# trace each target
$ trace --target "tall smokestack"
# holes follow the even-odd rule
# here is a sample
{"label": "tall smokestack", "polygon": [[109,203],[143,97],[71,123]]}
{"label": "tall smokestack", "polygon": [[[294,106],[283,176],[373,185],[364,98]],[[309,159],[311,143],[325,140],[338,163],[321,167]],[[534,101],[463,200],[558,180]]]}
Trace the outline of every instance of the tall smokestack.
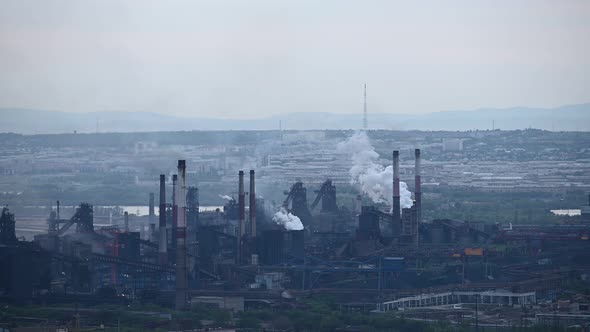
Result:
{"label": "tall smokestack", "polygon": [[178,175],[174,174],[172,178],[172,216],[173,222],[172,227],[175,229],[177,226],[178,212],[177,199]]}
{"label": "tall smokestack", "polygon": [[421,154],[420,149],[415,149],[415,194],[416,214],[416,218],[417,226],[418,228],[422,220],[421,217],[422,213],[421,206]]}
{"label": "tall smokestack", "polygon": [[176,310],[183,310],[186,305],[187,279],[186,244],[186,167],[185,160],[178,160],[178,175],[180,179],[176,187],[177,191],[176,197],[177,213],[176,236],[177,245],[176,250]]}
{"label": "tall smokestack", "polygon": [[172,177],[172,222],[170,226],[171,227],[170,238],[171,245],[174,251],[176,247],[176,231],[178,214],[177,197],[177,191],[178,177],[175,173]]}
{"label": "tall smokestack", "polygon": [[155,240],[155,194],[153,193],[149,193],[149,209],[148,216],[149,220],[150,234],[149,233],[150,240]]}
{"label": "tall smokestack", "polygon": [[243,171],[239,171],[239,202],[238,200],[239,206],[239,216],[240,226],[239,224],[240,230],[240,237],[244,236],[245,232],[245,201],[244,180],[244,173]]}
{"label": "tall smokestack", "polygon": [[166,195],[165,184],[166,178],[164,174],[160,174],[160,187],[159,210],[159,260],[160,264],[165,265],[167,264],[167,241],[166,218]]}
{"label": "tall smokestack", "polygon": [[155,197],[154,193],[149,193],[149,219],[150,223],[152,222],[155,216]]}
{"label": "tall smokestack", "polygon": [[245,231],[245,203],[244,180],[244,172],[240,170],[238,174],[239,176],[239,181],[238,202],[238,206],[239,220],[237,236],[237,252],[236,263],[239,264],[241,263],[242,247],[242,239],[244,235]]}
{"label": "tall smokestack", "polygon": [[255,171],[250,169],[250,180],[249,201],[249,205],[250,227],[250,234],[252,238],[256,237],[256,205],[255,182]]}
{"label": "tall smokestack", "polygon": [[129,216],[127,211],[125,211],[124,214],[124,222],[125,232],[129,232]]}
{"label": "tall smokestack", "polygon": [[[400,194],[400,189],[399,166],[399,151],[394,149],[393,154],[393,194],[392,213],[393,221],[392,230],[394,230],[400,226],[401,222],[401,217]],[[393,231],[391,235],[394,235]]]}

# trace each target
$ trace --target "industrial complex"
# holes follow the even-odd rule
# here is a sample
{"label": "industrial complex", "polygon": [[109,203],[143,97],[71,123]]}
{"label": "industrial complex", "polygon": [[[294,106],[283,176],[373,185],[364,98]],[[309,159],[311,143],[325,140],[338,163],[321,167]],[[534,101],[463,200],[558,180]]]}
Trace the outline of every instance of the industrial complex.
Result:
{"label": "industrial complex", "polygon": [[[381,204],[366,204],[361,191],[353,201],[341,202],[335,182],[328,178],[319,185],[296,181],[286,188],[283,202],[269,201],[256,193],[256,169],[238,171],[233,180],[237,195],[227,198],[225,205],[212,209],[200,209],[198,186],[186,177],[193,165],[178,159],[176,174],[161,174],[148,197],[149,211],[147,216],[132,216],[126,211],[122,216],[96,222],[92,202],[83,202],[73,210],[54,202],[47,217],[47,230],[30,241],[18,239],[15,233],[15,216],[5,207],[0,222],[0,298],[9,303],[152,303],[182,311],[203,303],[234,311],[263,307],[296,306],[301,299],[322,295],[330,295],[346,310],[370,312],[377,315],[393,311],[409,319],[437,319],[459,324],[475,324],[483,326],[572,325],[587,326],[590,322],[587,295],[563,302],[558,296],[566,285],[586,281],[590,270],[590,226],[587,207],[582,208],[582,216],[574,222],[549,225],[475,222],[466,220],[426,218],[422,186],[421,149],[414,149],[412,203],[400,202],[405,193],[400,192],[400,150],[393,150],[390,182],[394,192]],[[85,324],[78,312],[75,325]]]}

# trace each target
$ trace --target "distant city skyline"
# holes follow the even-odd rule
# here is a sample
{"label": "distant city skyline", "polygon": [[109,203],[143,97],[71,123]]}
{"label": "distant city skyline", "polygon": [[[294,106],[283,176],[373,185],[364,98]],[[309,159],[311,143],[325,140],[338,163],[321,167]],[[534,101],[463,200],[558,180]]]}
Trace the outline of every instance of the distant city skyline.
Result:
{"label": "distant city skyline", "polygon": [[547,108],[590,102],[590,2],[579,0],[549,1],[386,1],[351,2],[345,1],[149,1],[135,0],[113,1],[58,1],[2,0],[0,8],[0,107],[16,107],[74,112],[112,111],[144,111],[191,117],[250,119],[299,112],[322,112],[363,114],[363,84],[367,84],[368,121],[371,128],[371,114],[382,113],[423,114],[437,111],[522,106]]}
{"label": "distant city skyline", "polygon": [[[69,133],[75,131],[80,133],[117,132],[220,130],[342,130],[350,129],[357,130],[365,128],[363,113],[307,112],[297,112],[246,119],[223,119],[210,116],[181,116],[152,112],[101,112],[73,113],[43,110],[0,108],[3,118],[0,122],[0,134],[9,132],[26,134],[57,133]],[[371,113],[366,129],[407,130],[446,130],[453,131],[498,129],[511,130],[532,128],[554,131],[590,131],[590,103],[585,104],[567,105],[555,108],[528,108],[524,107],[504,108],[488,108],[413,114]]]}

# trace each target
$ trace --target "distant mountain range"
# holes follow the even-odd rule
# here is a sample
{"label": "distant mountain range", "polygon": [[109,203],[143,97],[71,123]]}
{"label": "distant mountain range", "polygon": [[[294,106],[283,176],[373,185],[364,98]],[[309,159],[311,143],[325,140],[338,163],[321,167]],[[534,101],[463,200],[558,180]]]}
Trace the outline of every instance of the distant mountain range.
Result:
{"label": "distant mountain range", "polygon": [[[84,113],[73,113],[54,111],[12,108],[0,108],[0,132],[9,132],[27,134],[43,133],[100,132],[128,132],[206,130],[259,130],[278,129],[280,120],[283,129],[292,130],[338,129],[359,129],[362,122],[362,114],[320,113],[311,113],[301,112],[247,120],[217,119],[213,118],[168,116],[163,114],[144,112],[107,111]],[[496,128],[506,130],[532,128],[560,131],[590,131],[590,103],[571,105],[554,108],[537,108],[517,107],[502,109],[486,108],[471,110],[443,111],[417,115],[384,113],[369,113],[368,120],[370,129],[417,130],[444,130],[459,131],[480,129],[481,130]]]}

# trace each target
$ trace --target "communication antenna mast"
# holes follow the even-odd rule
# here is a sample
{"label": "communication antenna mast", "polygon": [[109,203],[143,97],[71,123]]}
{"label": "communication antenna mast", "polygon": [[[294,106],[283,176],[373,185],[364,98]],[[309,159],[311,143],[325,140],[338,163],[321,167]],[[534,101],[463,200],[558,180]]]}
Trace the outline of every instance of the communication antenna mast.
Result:
{"label": "communication antenna mast", "polygon": [[363,117],[363,129],[366,131],[368,129],[367,110],[367,101],[366,86],[366,82],[364,85],[364,98]]}

